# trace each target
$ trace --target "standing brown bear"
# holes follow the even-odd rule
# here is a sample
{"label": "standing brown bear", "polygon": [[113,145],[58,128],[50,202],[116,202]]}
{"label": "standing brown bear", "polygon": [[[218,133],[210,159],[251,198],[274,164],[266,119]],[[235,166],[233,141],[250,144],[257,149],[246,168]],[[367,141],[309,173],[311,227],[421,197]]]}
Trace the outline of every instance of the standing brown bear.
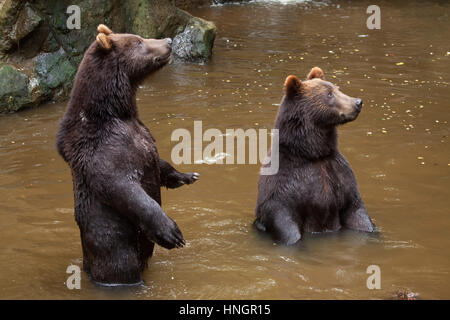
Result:
{"label": "standing brown bear", "polygon": [[66,112],[61,122],[57,138],[57,150],[71,168],[74,188],[75,218],[80,229],[83,254],[83,268],[95,282],[108,285],[141,284],[141,274],[153,252],[155,242],[168,249],[183,246],[185,242],[177,224],[165,214],[161,207],[160,186],[174,188],[195,182],[198,178],[197,173],[180,173],[165,161],[159,158],[154,138],[138,117],[136,102],[136,91],[138,84],[169,61],[171,54],[171,39],[153,40],[130,34],[115,34],[104,25],[99,25],[97,38],[86,51],[77,73]]}
{"label": "standing brown bear", "polygon": [[352,169],[347,161],[337,148],[337,126],[356,119],[362,108],[362,100],[350,97],[342,93],[337,86],[325,80],[323,71],[315,66],[309,73],[305,82],[292,75],[287,77],[285,84],[285,94],[274,127],[279,130],[279,171],[273,175],[260,175],[258,186],[258,194],[255,225],[258,230],[269,233],[276,242],[289,245],[298,242],[304,233],[335,231],[344,228],[368,232],[373,232],[375,228],[362,201]]}

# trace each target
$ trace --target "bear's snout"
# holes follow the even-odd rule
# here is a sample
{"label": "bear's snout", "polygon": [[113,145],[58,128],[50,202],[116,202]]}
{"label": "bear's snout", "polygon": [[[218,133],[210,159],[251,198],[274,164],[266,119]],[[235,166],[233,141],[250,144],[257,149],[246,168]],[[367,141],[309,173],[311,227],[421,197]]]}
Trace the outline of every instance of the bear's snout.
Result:
{"label": "bear's snout", "polygon": [[341,124],[343,124],[347,122],[355,120],[358,116],[362,109],[363,102],[362,99],[358,98],[347,97],[347,101],[340,106],[339,116],[341,120]]}
{"label": "bear's snout", "polygon": [[359,112],[361,111],[363,103],[362,99],[358,98],[356,100],[356,108],[358,111]]}

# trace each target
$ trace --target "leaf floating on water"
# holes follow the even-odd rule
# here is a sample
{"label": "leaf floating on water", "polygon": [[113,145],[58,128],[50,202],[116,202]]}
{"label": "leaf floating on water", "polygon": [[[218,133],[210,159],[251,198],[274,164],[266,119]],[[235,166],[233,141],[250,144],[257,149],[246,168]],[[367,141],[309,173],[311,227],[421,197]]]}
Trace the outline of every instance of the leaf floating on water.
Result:
{"label": "leaf floating on water", "polygon": [[70,208],[56,208],[55,210],[60,213],[65,214],[72,214],[74,213],[74,209]]}
{"label": "leaf floating on water", "polygon": [[197,160],[193,163],[198,164],[208,164],[221,163],[222,160],[229,156],[230,156],[230,154],[222,152],[217,154],[212,157],[204,157],[204,159]]}

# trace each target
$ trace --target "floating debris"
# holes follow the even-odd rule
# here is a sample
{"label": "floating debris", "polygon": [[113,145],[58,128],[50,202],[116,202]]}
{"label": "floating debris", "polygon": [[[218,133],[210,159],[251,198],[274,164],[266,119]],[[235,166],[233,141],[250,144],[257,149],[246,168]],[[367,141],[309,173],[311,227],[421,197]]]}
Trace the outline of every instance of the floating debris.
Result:
{"label": "floating debris", "polygon": [[222,152],[215,155],[213,156],[215,157],[206,157],[203,159],[194,161],[195,164],[204,164],[202,163],[209,164],[213,164],[219,162],[219,163],[224,159],[229,156],[230,156],[230,154]]}
{"label": "floating debris", "polygon": [[410,291],[407,289],[401,289],[403,290],[399,290],[395,293],[395,297],[399,300],[417,300],[418,294]]}

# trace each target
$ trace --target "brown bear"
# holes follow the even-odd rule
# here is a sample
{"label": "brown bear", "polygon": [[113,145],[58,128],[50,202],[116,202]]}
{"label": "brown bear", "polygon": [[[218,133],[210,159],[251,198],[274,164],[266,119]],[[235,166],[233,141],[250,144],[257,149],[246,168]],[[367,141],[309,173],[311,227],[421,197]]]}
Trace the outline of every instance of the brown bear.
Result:
{"label": "brown bear", "polygon": [[362,108],[362,100],[345,95],[338,87],[325,80],[323,71],[315,66],[309,73],[306,81],[300,81],[295,75],[288,76],[285,82],[285,94],[278,112],[275,124],[279,134],[278,154],[279,170],[275,175],[260,175],[258,185],[258,194],[255,225],[258,230],[269,233],[277,243],[291,245],[299,241],[304,233],[335,231],[345,228],[361,231],[373,232],[375,228],[362,201],[352,169],[347,161],[337,148],[337,126],[356,119]]}
{"label": "brown bear", "polygon": [[195,173],[180,173],[159,157],[155,141],[148,128],[139,120],[136,103],[136,89],[143,79],[166,64],[171,58],[171,39],[147,39],[131,34],[116,34],[104,25],[99,25],[97,38],[86,51],[79,67],[66,111],[61,122],[57,138],[57,150],[72,170],[75,210],[75,218],[80,230],[83,253],[83,268],[95,283],[110,285],[122,285],[142,283],[141,274],[154,250],[154,242],[168,249],[184,246],[185,240],[176,223],[162,210],[160,187],[174,188],[195,182],[199,175]]}

